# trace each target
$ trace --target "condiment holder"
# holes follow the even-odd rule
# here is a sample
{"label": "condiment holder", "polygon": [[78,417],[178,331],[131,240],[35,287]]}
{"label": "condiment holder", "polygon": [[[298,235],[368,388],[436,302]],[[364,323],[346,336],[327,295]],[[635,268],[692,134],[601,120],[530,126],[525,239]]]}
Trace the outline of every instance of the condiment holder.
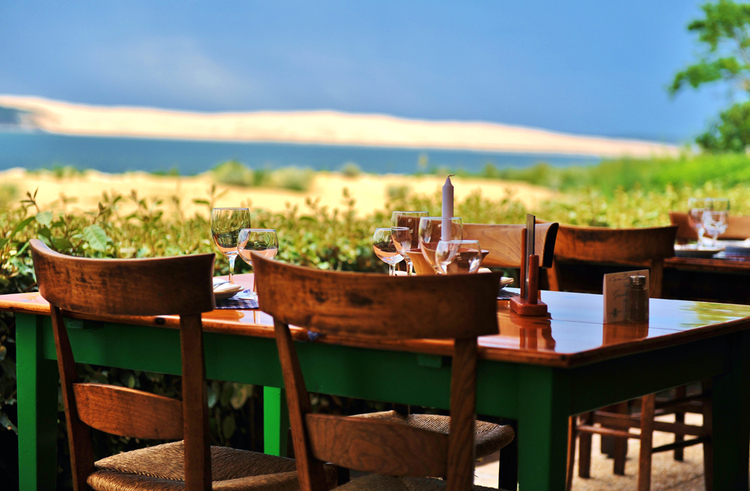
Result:
{"label": "condiment holder", "polygon": [[546,316],[548,312],[547,305],[539,299],[539,295],[538,280],[540,259],[538,255],[534,254],[535,234],[535,216],[529,214],[527,217],[527,226],[523,233],[524,239],[521,246],[521,255],[522,259],[520,275],[521,289],[520,296],[510,298],[510,304],[511,310],[519,315],[526,316]]}

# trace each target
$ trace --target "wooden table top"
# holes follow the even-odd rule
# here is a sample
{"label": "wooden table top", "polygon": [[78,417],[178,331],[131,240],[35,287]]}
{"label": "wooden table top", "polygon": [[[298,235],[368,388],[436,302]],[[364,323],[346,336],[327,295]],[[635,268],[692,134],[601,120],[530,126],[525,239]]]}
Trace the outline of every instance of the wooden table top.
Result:
{"label": "wooden table top", "polygon": [[712,272],[739,273],[745,273],[750,272],[750,255],[726,255],[723,251],[712,258],[676,257],[664,258],[665,267],[671,268]]}
{"label": "wooden table top", "polygon": [[[650,299],[650,321],[646,324],[603,324],[603,301],[601,295],[543,291],[542,300],[548,304],[550,314],[547,318],[522,317],[510,311],[507,301],[498,301],[499,334],[480,338],[480,357],[484,359],[563,367],[572,367],[614,357],[688,342],[750,328],[750,306],[661,299]],[[273,319],[263,312],[256,310],[215,310],[203,315],[204,330],[213,332],[273,338]],[[402,342],[364,342],[324,335],[317,338],[316,342],[444,355],[451,354],[451,342],[439,340],[418,340]],[[49,315],[49,304],[37,293],[0,295],[0,311]],[[144,317],[100,317],[74,316],[85,320],[106,321],[152,326],[177,327],[179,322],[175,316]],[[236,282],[248,286],[252,285],[252,274],[234,276]],[[308,340],[307,331],[303,329],[294,329],[295,339]]]}

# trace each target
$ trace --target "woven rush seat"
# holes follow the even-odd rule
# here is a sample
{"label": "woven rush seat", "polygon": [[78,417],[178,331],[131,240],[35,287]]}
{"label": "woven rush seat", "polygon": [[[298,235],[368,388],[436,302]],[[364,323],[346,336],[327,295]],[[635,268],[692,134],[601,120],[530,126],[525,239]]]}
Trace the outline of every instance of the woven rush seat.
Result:
{"label": "woven rush seat", "polygon": [[[475,424],[475,455],[477,459],[493,454],[506,446],[513,441],[515,435],[512,427],[508,425],[501,425],[477,420]],[[385,411],[380,412],[356,415],[358,417],[379,419],[408,425],[408,426],[448,435],[449,431],[450,420],[448,416],[428,414],[412,414],[405,416],[395,411]]]}
{"label": "woven rush seat", "polygon": [[[169,491],[184,489],[184,443],[179,441],[122,453],[99,460],[95,464],[97,470],[87,478],[87,482],[95,491],[120,491],[149,489]],[[212,489],[232,491],[269,490],[299,490],[295,461],[292,459],[225,447],[211,446]],[[334,487],[336,480],[336,468],[326,464],[325,469],[329,487]]]}
{"label": "woven rush seat", "polygon": [[[344,485],[336,488],[343,491],[442,491],[446,489],[446,481],[438,479],[406,477],[397,477],[374,474],[355,479]],[[481,486],[472,486],[473,491],[502,491],[493,488],[489,488]]]}

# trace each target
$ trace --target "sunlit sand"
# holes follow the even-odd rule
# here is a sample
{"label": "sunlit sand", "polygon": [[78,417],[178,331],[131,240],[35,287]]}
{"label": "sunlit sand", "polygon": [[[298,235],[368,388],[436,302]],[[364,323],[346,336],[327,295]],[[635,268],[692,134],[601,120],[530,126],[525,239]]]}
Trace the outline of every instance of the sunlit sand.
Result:
{"label": "sunlit sand", "polygon": [[[214,181],[209,173],[190,177],[160,176],[144,173],[107,174],[95,171],[87,171],[81,175],[59,178],[48,172],[31,173],[21,168],[0,172],[0,184],[15,187],[20,197],[36,192],[39,205],[48,206],[55,201],[61,202],[61,196],[75,200],[67,205],[69,210],[95,210],[104,192],[128,195],[135,189],[139,198],[162,199],[167,210],[172,206],[172,196],[179,197],[181,210],[187,214],[206,213],[208,207],[193,203],[193,199],[208,200]],[[387,208],[389,190],[405,187],[411,194],[430,195],[440,192],[445,178],[433,176],[362,175],[353,179],[338,173],[321,172],[316,174],[309,192],[297,192],[283,189],[230,186],[217,184],[215,194],[225,193],[215,202],[216,206],[236,206],[243,205],[275,211],[282,211],[288,206],[298,206],[304,212],[307,199],[318,201],[319,206],[342,209],[346,207],[343,194],[345,188],[354,200],[357,214],[363,216]],[[495,200],[511,197],[532,208],[541,201],[551,199],[556,194],[548,189],[523,183],[493,180],[453,178],[456,201],[461,202],[473,192],[480,189],[482,196]],[[121,205],[127,209],[130,204],[126,199]]]}

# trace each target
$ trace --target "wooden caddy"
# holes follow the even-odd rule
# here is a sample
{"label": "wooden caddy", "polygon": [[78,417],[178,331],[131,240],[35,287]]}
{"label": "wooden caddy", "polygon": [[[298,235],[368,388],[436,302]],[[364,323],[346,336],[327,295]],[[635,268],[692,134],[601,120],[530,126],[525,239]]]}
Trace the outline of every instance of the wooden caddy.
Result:
{"label": "wooden caddy", "polygon": [[[524,238],[522,242],[522,260],[520,273],[521,285],[520,297],[512,297],[510,300],[510,306],[512,311],[519,315],[526,316],[546,316],[548,312],[547,305],[539,300],[539,290],[538,286],[539,268],[539,256],[535,254],[527,255],[527,242]],[[526,229],[524,229],[523,236],[526,237]]]}

